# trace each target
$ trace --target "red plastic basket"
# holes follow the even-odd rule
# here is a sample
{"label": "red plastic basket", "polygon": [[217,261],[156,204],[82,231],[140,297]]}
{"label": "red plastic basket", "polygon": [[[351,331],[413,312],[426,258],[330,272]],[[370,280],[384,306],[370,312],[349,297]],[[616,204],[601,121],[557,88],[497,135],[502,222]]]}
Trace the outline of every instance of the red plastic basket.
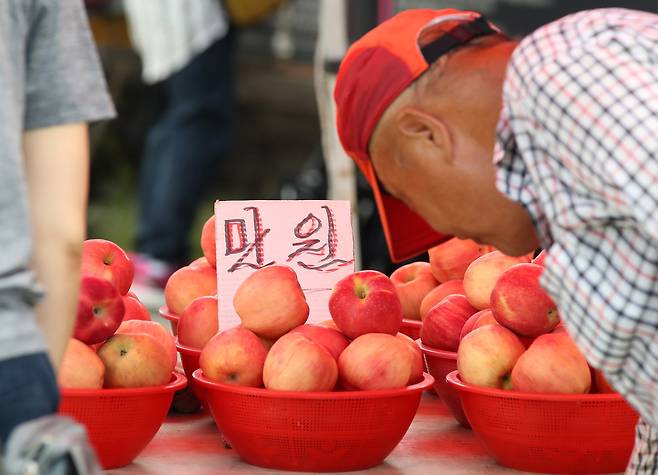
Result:
{"label": "red plastic basket", "polygon": [[211,412],[218,427],[240,457],[248,463],[263,467],[284,470],[319,472],[359,470],[375,466],[382,462],[405,435],[416,413],[422,392],[433,384],[433,377],[426,373],[422,382],[401,389],[371,391],[319,392],[299,392],[279,391],[222,384],[206,379],[200,369],[193,376],[205,389]]}
{"label": "red plastic basket", "polygon": [[182,366],[190,384],[194,394],[203,404],[204,400],[204,390],[193,378],[193,372],[200,368],[199,361],[201,353],[201,349],[180,344],[177,338],[176,341],[176,347],[181,359]]}
{"label": "red plastic basket", "polygon": [[434,387],[437,394],[446,405],[458,423],[467,428],[471,428],[464,413],[458,391],[446,383],[446,376],[457,369],[457,352],[443,351],[429,347],[419,342],[419,345],[424,355],[428,371],[435,378]]}
{"label": "red plastic basket", "polygon": [[417,320],[403,319],[399,331],[404,334],[415,340],[419,339],[422,326],[422,322]]}
{"label": "red plastic basket", "polygon": [[184,375],[174,372],[170,383],[163,386],[117,389],[80,389],[62,388],[59,413],[71,416],[86,427],[90,441],[95,450],[104,469],[121,467],[131,463],[148,444],[159,429],[169,409],[175,392],[185,387],[187,381]]}
{"label": "red plastic basket", "polygon": [[175,337],[177,334],[177,330],[178,324],[180,317],[176,313],[170,312],[168,306],[164,305],[159,308],[158,311],[161,317],[169,321],[171,327],[172,333]]}
{"label": "red plastic basket", "polygon": [[463,383],[459,377],[458,372],[454,371],[447,376],[448,383],[459,392],[464,410],[475,434],[479,437],[498,463],[516,469],[534,472],[598,474],[620,472],[624,471],[630,457],[634,441],[634,430],[638,416],[619,394],[584,394],[574,395],[523,393],[475,386]]}

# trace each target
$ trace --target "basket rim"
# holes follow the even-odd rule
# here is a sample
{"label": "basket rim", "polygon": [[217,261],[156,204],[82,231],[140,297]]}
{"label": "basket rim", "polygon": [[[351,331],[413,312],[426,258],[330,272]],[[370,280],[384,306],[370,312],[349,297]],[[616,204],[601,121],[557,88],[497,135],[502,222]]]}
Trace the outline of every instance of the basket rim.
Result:
{"label": "basket rim", "polygon": [[435,349],[437,348],[430,347],[424,344],[419,339],[417,342],[423,353],[429,356],[441,358],[451,360],[457,360],[457,352]]}
{"label": "basket rim", "polygon": [[167,305],[162,305],[164,306],[159,307],[158,312],[161,317],[167,320],[172,321],[179,321],[180,317],[180,316],[170,311]]}
{"label": "basket rim", "polygon": [[184,355],[189,356],[200,356],[202,349],[182,344],[179,342],[178,337],[175,337],[175,345],[178,352]]}
{"label": "basket rim", "polygon": [[213,381],[205,377],[201,368],[198,368],[192,375],[195,382],[208,389],[214,389],[231,393],[252,396],[258,396],[273,399],[298,399],[315,400],[332,399],[336,400],[347,399],[372,399],[406,395],[423,392],[434,384],[434,377],[425,371],[423,374],[423,380],[415,384],[402,388],[378,390],[334,391],[305,392],[297,391],[283,391],[226,384]]}
{"label": "basket rim", "polygon": [[143,387],[131,388],[105,388],[99,389],[77,388],[60,388],[60,393],[62,397],[75,397],[86,396],[90,397],[105,396],[140,396],[170,392],[174,392],[184,388],[187,384],[187,379],[185,375],[174,370],[172,373],[172,380],[165,385]]}
{"label": "basket rim", "polygon": [[403,318],[401,324],[401,328],[407,326],[405,327],[412,328],[421,328],[422,326],[422,321],[420,320],[406,319]]}
{"label": "basket rim", "polygon": [[463,382],[459,374],[459,370],[454,370],[446,375],[446,380],[449,385],[460,392],[466,392],[479,395],[503,397],[508,399],[512,399],[528,401],[553,402],[562,402],[566,403],[581,402],[599,402],[603,401],[612,402],[621,401],[625,402],[624,398],[618,393],[602,393],[568,394],[532,393],[477,386]]}

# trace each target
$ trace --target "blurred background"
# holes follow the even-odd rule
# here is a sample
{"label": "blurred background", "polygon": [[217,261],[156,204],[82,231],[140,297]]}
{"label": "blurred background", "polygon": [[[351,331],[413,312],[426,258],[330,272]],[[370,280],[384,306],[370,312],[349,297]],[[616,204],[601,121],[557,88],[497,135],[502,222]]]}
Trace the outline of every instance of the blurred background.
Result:
{"label": "blurred background", "polygon": [[[202,254],[198,242],[203,223],[212,213],[213,200],[250,199],[323,199],[327,197],[328,183],[325,162],[328,147],[325,136],[324,151],[319,109],[327,108],[327,92],[345,46],[380,21],[403,9],[422,7],[440,8],[449,7],[479,10],[509,33],[522,36],[543,24],[571,12],[591,8],[616,6],[654,11],[658,9],[656,1],[512,0],[443,1],[425,0],[286,0],[261,19],[245,26],[231,26],[234,103],[227,149],[200,172],[210,179],[209,188],[189,191],[198,194],[199,207],[192,215],[192,226],[188,233],[188,261]],[[119,118],[92,128],[92,167],[89,216],[89,236],[113,240],[126,250],[135,250],[137,245],[139,173],[142,166],[147,134],[163,109],[161,83],[147,84],[142,80],[142,62],[134,47],[134,36],[124,4],[119,0],[87,0],[87,7],[91,23]],[[348,185],[332,192],[334,197],[351,197],[358,217],[360,232],[361,266],[389,273],[395,268],[389,260],[376,212],[368,191],[353,172],[341,175],[340,164],[338,174]],[[324,45],[318,44],[319,30],[323,28]],[[152,7],[161,0],[140,0]],[[325,86],[325,93],[316,90],[316,84]],[[325,125],[332,115],[324,110]]]}

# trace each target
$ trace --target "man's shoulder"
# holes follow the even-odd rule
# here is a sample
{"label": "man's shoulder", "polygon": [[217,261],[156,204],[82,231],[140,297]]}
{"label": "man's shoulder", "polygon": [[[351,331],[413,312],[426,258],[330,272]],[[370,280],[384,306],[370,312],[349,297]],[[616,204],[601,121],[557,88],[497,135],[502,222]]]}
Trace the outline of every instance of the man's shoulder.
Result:
{"label": "man's shoulder", "polygon": [[611,49],[625,48],[627,52],[633,50],[638,56],[643,48],[646,54],[653,55],[658,51],[658,15],[641,11],[618,8],[608,8],[582,11],[564,17],[541,27],[520,41],[511,58],[508,68],[508,80],[518,84],[541,84],[550,80],[552,69],[581,68],[583,63],[588,63],[586,56],[597,57],[597,61],[605,61],[605,51]]}

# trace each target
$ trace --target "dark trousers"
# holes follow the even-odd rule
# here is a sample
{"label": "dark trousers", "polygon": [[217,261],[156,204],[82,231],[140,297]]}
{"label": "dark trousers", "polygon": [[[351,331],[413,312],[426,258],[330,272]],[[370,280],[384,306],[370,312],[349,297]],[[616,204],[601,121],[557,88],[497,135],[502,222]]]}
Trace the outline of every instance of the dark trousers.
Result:
{"label": "dark trousers", "polygon": [[59,403],[59,393],[54,372],[48,356],[44,353],[39,353],[0,361],[0,447],[5,443],[10,433],[17,425],[30,420],[55,413]]}
{"label": "dark trousers", "polygon": [[157,121],[148,132],[140,175],[138,199],[139,207],[137,238],[137,251],[178,266],[187,261],[189,257],[188,243],[189,233],[199,206],[216,174],[218,162],[227,154],[230,140],[233,111],[232,56],[232,33],[216,42],[192,60],[188,65],[159,84],[163,109]]}

